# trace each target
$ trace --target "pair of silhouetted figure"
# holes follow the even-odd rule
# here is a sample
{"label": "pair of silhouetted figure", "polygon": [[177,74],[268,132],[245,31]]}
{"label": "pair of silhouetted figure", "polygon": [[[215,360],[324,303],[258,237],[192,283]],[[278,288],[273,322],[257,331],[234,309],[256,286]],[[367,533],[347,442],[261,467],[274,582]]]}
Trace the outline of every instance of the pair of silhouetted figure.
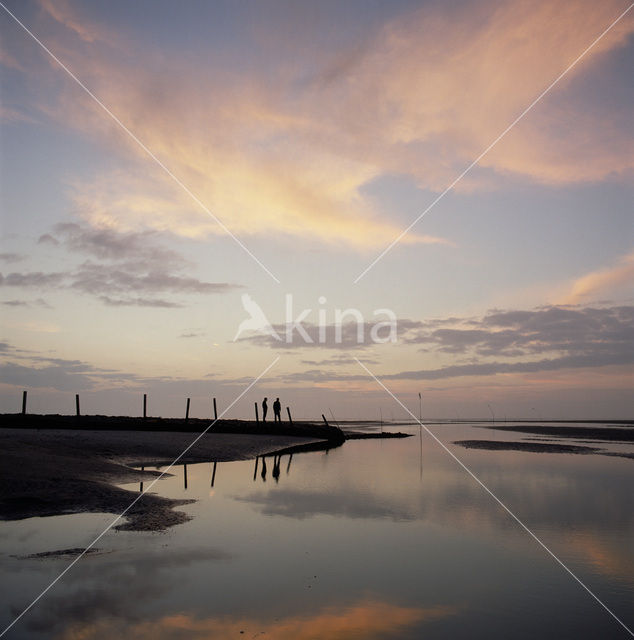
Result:
{"label": "pair of silhouetted figure", "polygon": [[[273,404],[274,418],[274,422],[281,422],[281,404],[278,396]],[[265,397],[262,403],[263,422],[265,422],[268,410],[268,399],[269,398]]]}

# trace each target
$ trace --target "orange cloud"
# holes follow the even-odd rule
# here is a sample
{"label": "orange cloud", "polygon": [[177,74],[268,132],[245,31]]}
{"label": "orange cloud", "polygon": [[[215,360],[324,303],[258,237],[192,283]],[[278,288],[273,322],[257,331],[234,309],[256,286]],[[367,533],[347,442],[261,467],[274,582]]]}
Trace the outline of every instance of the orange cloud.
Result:
{"label": "orange cloud", "polygon": [[[381,246],[400,233],[400,227],[364,191],[364,187],[386,173],[411,175],[421,187],[439,191],[448,185],[624,8],[620,1],[482,3],[470,8],[424,7],[392,20],[367,38],[363,46],[336,53],[297,49],[296,56],[276,77],[252,71],[230,76],[218,69],[142,51],[121,44],[120,37],[79,19],[71,4],[42,2],[49,16],[76,35],[71,47],[64,37],[56,41],[70,66],[100,98],[230,229],[240,234],[277,233],[363,248]],[[623,174],[634,167],[625,132],[626,114],[613,107],[588,107],[574,95],[574,81],[625,42],[634,29],[634,19],[626,16],[540,105],[480,162],[495,173],[485,179],[473,174],[458,186],[467,189],[495,186],[501,175],[514,174],[547,183],[561,184]],[[112,149],[132,151],[139,164],[130,164],[124,181],[116,172],[76,191],[79,208],[92,220],[124,228],[147,225],[191,236],[218,232],[218,226],[153,164],[70,80],[63,89],[57,115],[106,142]],[[439,237],[408,235],[404,242],[451,244]],[[319,68],[306,82],[307,68]]]}
{"label": "orange cloud", "polygon": [[[343,66],[342,76],[316,85],[313,97],[323,107],[340,89],[337,83],[350,82],[345,109],[333,126],[332,137],[344,135],[348,151],[358,146],[358,137],[364,138],[363,154],[369,145],[376,160],[383,154],[383,167],[415,176],[421,185],[440,190],[485,149],[626,7],[619,1],[597,3],[585,0],[570,3],[534,2],[481,3],[469,9],[423,8],[386,26],[359,62]],[[627,129],[627,105],[621,113],[584,110],[583,104],[567,93],[572,80],[588,70],[608,52],[625,44],[634,27],[634,18],[628,16],[607,34],[535,110],[490,152],[479,164],[502,173],[515,173],[552,184],[601,179],[611,173],[633,168],[631,148],[623,134]],[[477,186],[477,179],[470,177],[466,186]]]}
{"label": "orange cloud", "polygon": [[563,302],[565,304],[577,304],[586,302],[592,297],[613,295],[617,290],[629,292],[629,296],[634,296],[634,252],[620,258],[616,265],[602,269],[586,274],[575,281]]}
{"label": "orange cloud", "polygon": [[193,640],[202,640],[216,638],[263,636],[272,640],[346,640],[355,637],[371,640],[389,632],[394,633],[425,621],[437,620],[456,613],[455,609],[441,606],[428,608],[403,607],[375,601],[368,601],[346,608],[330,608],[314,615],[298,615],[272,621],[255,619],[238,619],[229,617],[199,618],[184,614],[166,616],[155,621],[136,623],[121,629],[121,624],[114,621],[103,621],[69,628],[60,636],[60,640],[96,640],[119,636],[133,640],[182,638],[184,634]]}

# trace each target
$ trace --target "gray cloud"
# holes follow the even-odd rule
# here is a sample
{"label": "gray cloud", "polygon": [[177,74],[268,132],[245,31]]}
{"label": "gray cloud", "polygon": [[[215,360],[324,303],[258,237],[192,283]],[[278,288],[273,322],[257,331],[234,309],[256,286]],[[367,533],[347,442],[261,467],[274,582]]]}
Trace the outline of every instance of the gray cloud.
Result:
{"label": "gray cloud", "polygon": [[53,365],[37,368],[12,362],[0,364],[0,381],[8,384],[30,388],[52,388],[60,391],[85,390],[93,388],[94,384],[93,377],[89,374],[97,372],[94,368],[85,364]]}
{"label": "gray cloud", "polygon": [[[399,340],[406,345],[423,344],[440,353],[465,356],[466,361],[433,369],[407,370],[379,376],[384,380],[393,379],[435,380],[465,376],[484,376],[508,373],[525,373],[634,364],[634,307],[628,306],[571,308],[550,306],[532,310],[491,311],[481,318],[449,318],[432,322],[398,321]],[[366,374],[340,374],[320,368],[357,362],[343,355],[321,360],[305,360],[301,362],[316,368],[287,376],[288,381],[320,382],[342,380],[362,380],[368,378]]]}
{"label": "gray cloud", "polygon": [[591,368],[607,366],[634,364],[634,358],[632,354],[623,352],[610,354],[567,356],[556,358],[512,363],[506,362],[491,362],[449,366],[437,369],[399,372],[399,373],[381,376],[382,379],[408,379],[431,380],[463,376],[471,376],[492,375],[504,373],[526,373],[544,371],[552,371],[562,369]]}
{"label": "gray cloud", "polygon": [[[278,341],[274,336],[259,334],[241,338],[238,342],[246,341],[259,346],[266,346],[273,349],[282,350],[309,348],[322,348],[344,350],[348,351],[368,348],[374,344],[371,338],[373,329],[379,324],[388,321],[385,316],[379,315],[373,321],[355,322],[346,322],[341,325],[341,339],[337,340],[337,329],[334,323],[321,328],[324,333],[325,340],[320,340],[320,326],[309,322],[302,322],[301,325],[312,342],[307,342],[297,330],[290,325],[284,324],[276,324],[271,326],[282,339]],[[425,326],[423,322],[406,319],[400,319],[398,323],[398,334]],[[388,326],[382,326],[377,329],[378,339],[387,339],[390,332]],[[291,341],[286,340],[287,326],[291,331]],[[362,340],[358,341],[360,333]]]}
{"label": "gray cloud", "polygon": [[0,261],[8,263],[12,263],[20,261],[26,257],[24,255],[15,253],[3,252],[5,253],[0,253]]}
{"label": "gray cloud", "polygon": [[24,273],[12,272],[5,276],[0,273],[0,285],[16,287],[32,287],[43,288],[54,287],[62,285],[69,274],[62,272],[51,273],[35,272],[30,272]]}
{"label": "gray cloud", "polygon": [[40,237],[39,242],[43,242],[45,238],[50,237],[53,241],[63,245],[72,251],[88,254],[98,259],[129,262],[135,260],[149,268],[181,267],[189,263],[182,256],[175,251],[164,247],[157,243],[162,235],[155,231],[131,232],[120,232],[113,229],[97,228],[76,223],[61,223],[54,226],[54,236],[47,234]]}
{"label": "gray cloud", "polygon": [[133,306],[171,308],[183,307],[181,303],[165,298],[165,294],[199,295],[222,294],[242,287],[242,285],[223,282],[207,282],[187,275],[185,271],[191,264],[175,251],[160,245],[161,234],[153,231],[139,232],[121,232],[110,229],[100,229],[76,223],[56,224],[52,233],[41,235],[37,243],[63,247],[71,252],[88,255],[89,259],[73,270],[54,273],[35,272],[0,274],[0,285],[20,287],[48,288],[53,287],[71,289],[96,297],[108,306]]}
{"label": "gray cloud", "polygon": [[121,306],[135,306],[144,307],[167,308],[181,308],[185,305],[157,298],[126,297],[115,299],[105,295],[103,295],[98,297],[105,305],[114,307]]}
{"label": "gray cloud", "polygon": [[110,269],[101,264],[86,262],[72,275],[72,281],[69,286],[84,293],[124,294],[132,292],[137,293],[155,293],[162,292],[208,294],[224,293],[241,287],[226,283],[214,283],[204,282],[194,278],[174,275],[164,270],[147,271],[145,267],[140,267],[135,263],[120,263]]}
{"label": "gray cloud", "polygon": [[43,298],[39,298],[31,301],[14,299],[10,300],[2,301],[1,304],[5,306],[14,307],[29,307],[36,306],[48,308],[52,308]]}
{"label": "gray cloud", "polygon": [[[334,366],[353,365],[357,365],[357,361],[352,357],[341,355],[336,355],[336,356],[319,360],[301,360],[301,363],[311,366]],[[366,364],[379,364],[379,360],[368,358],[360,358],[360,360]]]}
{"label": "gray cloud", "polygon": [[16,307],[19,306],[28,306],[28,304],[26,301],[18,300],[9,300],[5,301],[2,301],[1,305],[8,306]]}
{"label": "gray cloud", "polygon": [[471,319],[466,323],[454,318],[447,319],[442,326],[431,331],[423,329],[407,333],[404,337],[406,343],[429,345],[437,351],[447,353],[473,354],[477,356],[515,357],[550,353],[560,353],[582,355],[586,354],[613,353],[623,350],[631,354],[634,341],[634,306],[621,306],[602,308],[575,308],[551,306],[533,310],[490,311],[480,320]]}
{"label": "gray cloud", "polygon": [[40,236],[38,240],[38,244],[49,244],[54,246],[58,246],[60,244],[59,240],[58,240],[50,234],[47,233]]}

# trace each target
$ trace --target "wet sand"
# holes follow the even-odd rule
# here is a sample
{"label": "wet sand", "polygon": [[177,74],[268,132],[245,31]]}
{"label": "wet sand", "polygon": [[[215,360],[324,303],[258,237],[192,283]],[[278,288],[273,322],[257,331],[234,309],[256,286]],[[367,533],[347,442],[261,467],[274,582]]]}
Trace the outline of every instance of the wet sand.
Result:
{"label": "wet sand", "polygon": [[[195,434],[170,431],[152,431],[35,429],[23,427],[0,429],[0,449],[3,453],[0,469],[0,519],[6,520],[84,512],[120,514],[140,494],[119,488],[116,484],[149,481],[160,475],[160,471],[138,470],[134,466],[167,466],[196,438]],[[183,456],[179,463],[244,460],[298,446],[329,446],[323,437],[323,428],[314,436],[310,437],[310,428],[298,429],[302,436],[244,433],[207,433]],[[129,530],[157,531],[186,521],[190,517],[174,508],[192,501],[168,499],[148,492],[139,499],[114,528]]]}
{"label": "wet sand", "polygon": [[527,441],[465,440],[453,442],[466,448],[507,451],[520,451],[542,453],[596,454],[634,459],[634,453],[608,451],[601,447],[576,444],[564,444],[560,442],[544,442],[544,440],[557,440],[568,439],[595,444],[603,442],[614,443],[634,443],[634,428],[628,427],[556,426],[515,425],[511,426],[488,426],[487,429],[513,433],[528,434],[541,437],[537,442],[535,437]]}

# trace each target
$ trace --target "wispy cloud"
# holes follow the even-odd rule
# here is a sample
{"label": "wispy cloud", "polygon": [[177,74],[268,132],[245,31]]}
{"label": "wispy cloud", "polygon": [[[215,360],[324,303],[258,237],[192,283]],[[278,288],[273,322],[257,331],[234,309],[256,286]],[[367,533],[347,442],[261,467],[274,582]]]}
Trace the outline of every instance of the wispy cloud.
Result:
{"label": "wispy cloud", "polygon": [[0,286],[23,288],[61,288],[70,289],[96,297],[109,306],[137,306],[171,308],[184,306],[176,300],[157,297],[164,294],[185,295],[205,295],[226,293],[242,287],[238,284],[222,282],[208,282],[186,275],[185,270],[191,264],[178,253],[161,245],[159,241],[159,233],[152,231],[126,233],[107,228],[99,228],[84,224],[65,223],[56,225],[52,232],[41,236],[37,242],[63,248],[73,253],[86,255],[90,258],[72,270],[51,273],[37,272],[13,272],[6,275],[0,274]]}
{"label": "wispy cloud", "polygon": [[563,300],[563,304],[578,304],[586,302],[592,298],[611,296],[615,289],[629,290],[630,296],[634,298],[634,251],[620,258],[616,264],[588,273],[574,281],[568,293]]}
{"label": "wispy cloud", "polygon": [[[120,117],[233,230],[239,233],[270,233],[317,238],[327,242],[364,247],[381,245],[399,230],[389,221],[392,212],[381,210],[363,193],[363,186],[382,175],[398,173],[410,176],[422,187],[439,190],[445,187],[494,137],[624,9],[620,1],[555,3],[485,3],[452,9],[425,6],[394,19],[344,50],[305,52],[307,67],[315,70],[311,77],[296,71],[301,65],[282,66],[277,77],[264,80],[257,70],[237,79],[212,66],[189,73],[179,59],[164,60],[161,77],[144,70],[143,54],[127,44],[115,50],[112,38],[67,2],[63,12],[44,3],[52,19],[78,36],[71,46],[57,39],[69,64]],[[465,189],[493,185],[496,175],[514,174],[554,185],[621,175],[632,169],[626,122],[628,105],[595,105],[574,82],[595,69],[608,53],[624,45],[634,25],[628,16],[600,41],[551,98],[482,161],[495,176],[480,175],[462,183]],[[217,232],[212,222],[159,174],[146,171],[109,174],[75,187],[77,207],[91,220],[129,230],[142,225],[194,236]],[[110,145],[112,128],[71,85],[64,85],[58,115]],[[442,238],[411,236],[408,241],[442,243]]]}

